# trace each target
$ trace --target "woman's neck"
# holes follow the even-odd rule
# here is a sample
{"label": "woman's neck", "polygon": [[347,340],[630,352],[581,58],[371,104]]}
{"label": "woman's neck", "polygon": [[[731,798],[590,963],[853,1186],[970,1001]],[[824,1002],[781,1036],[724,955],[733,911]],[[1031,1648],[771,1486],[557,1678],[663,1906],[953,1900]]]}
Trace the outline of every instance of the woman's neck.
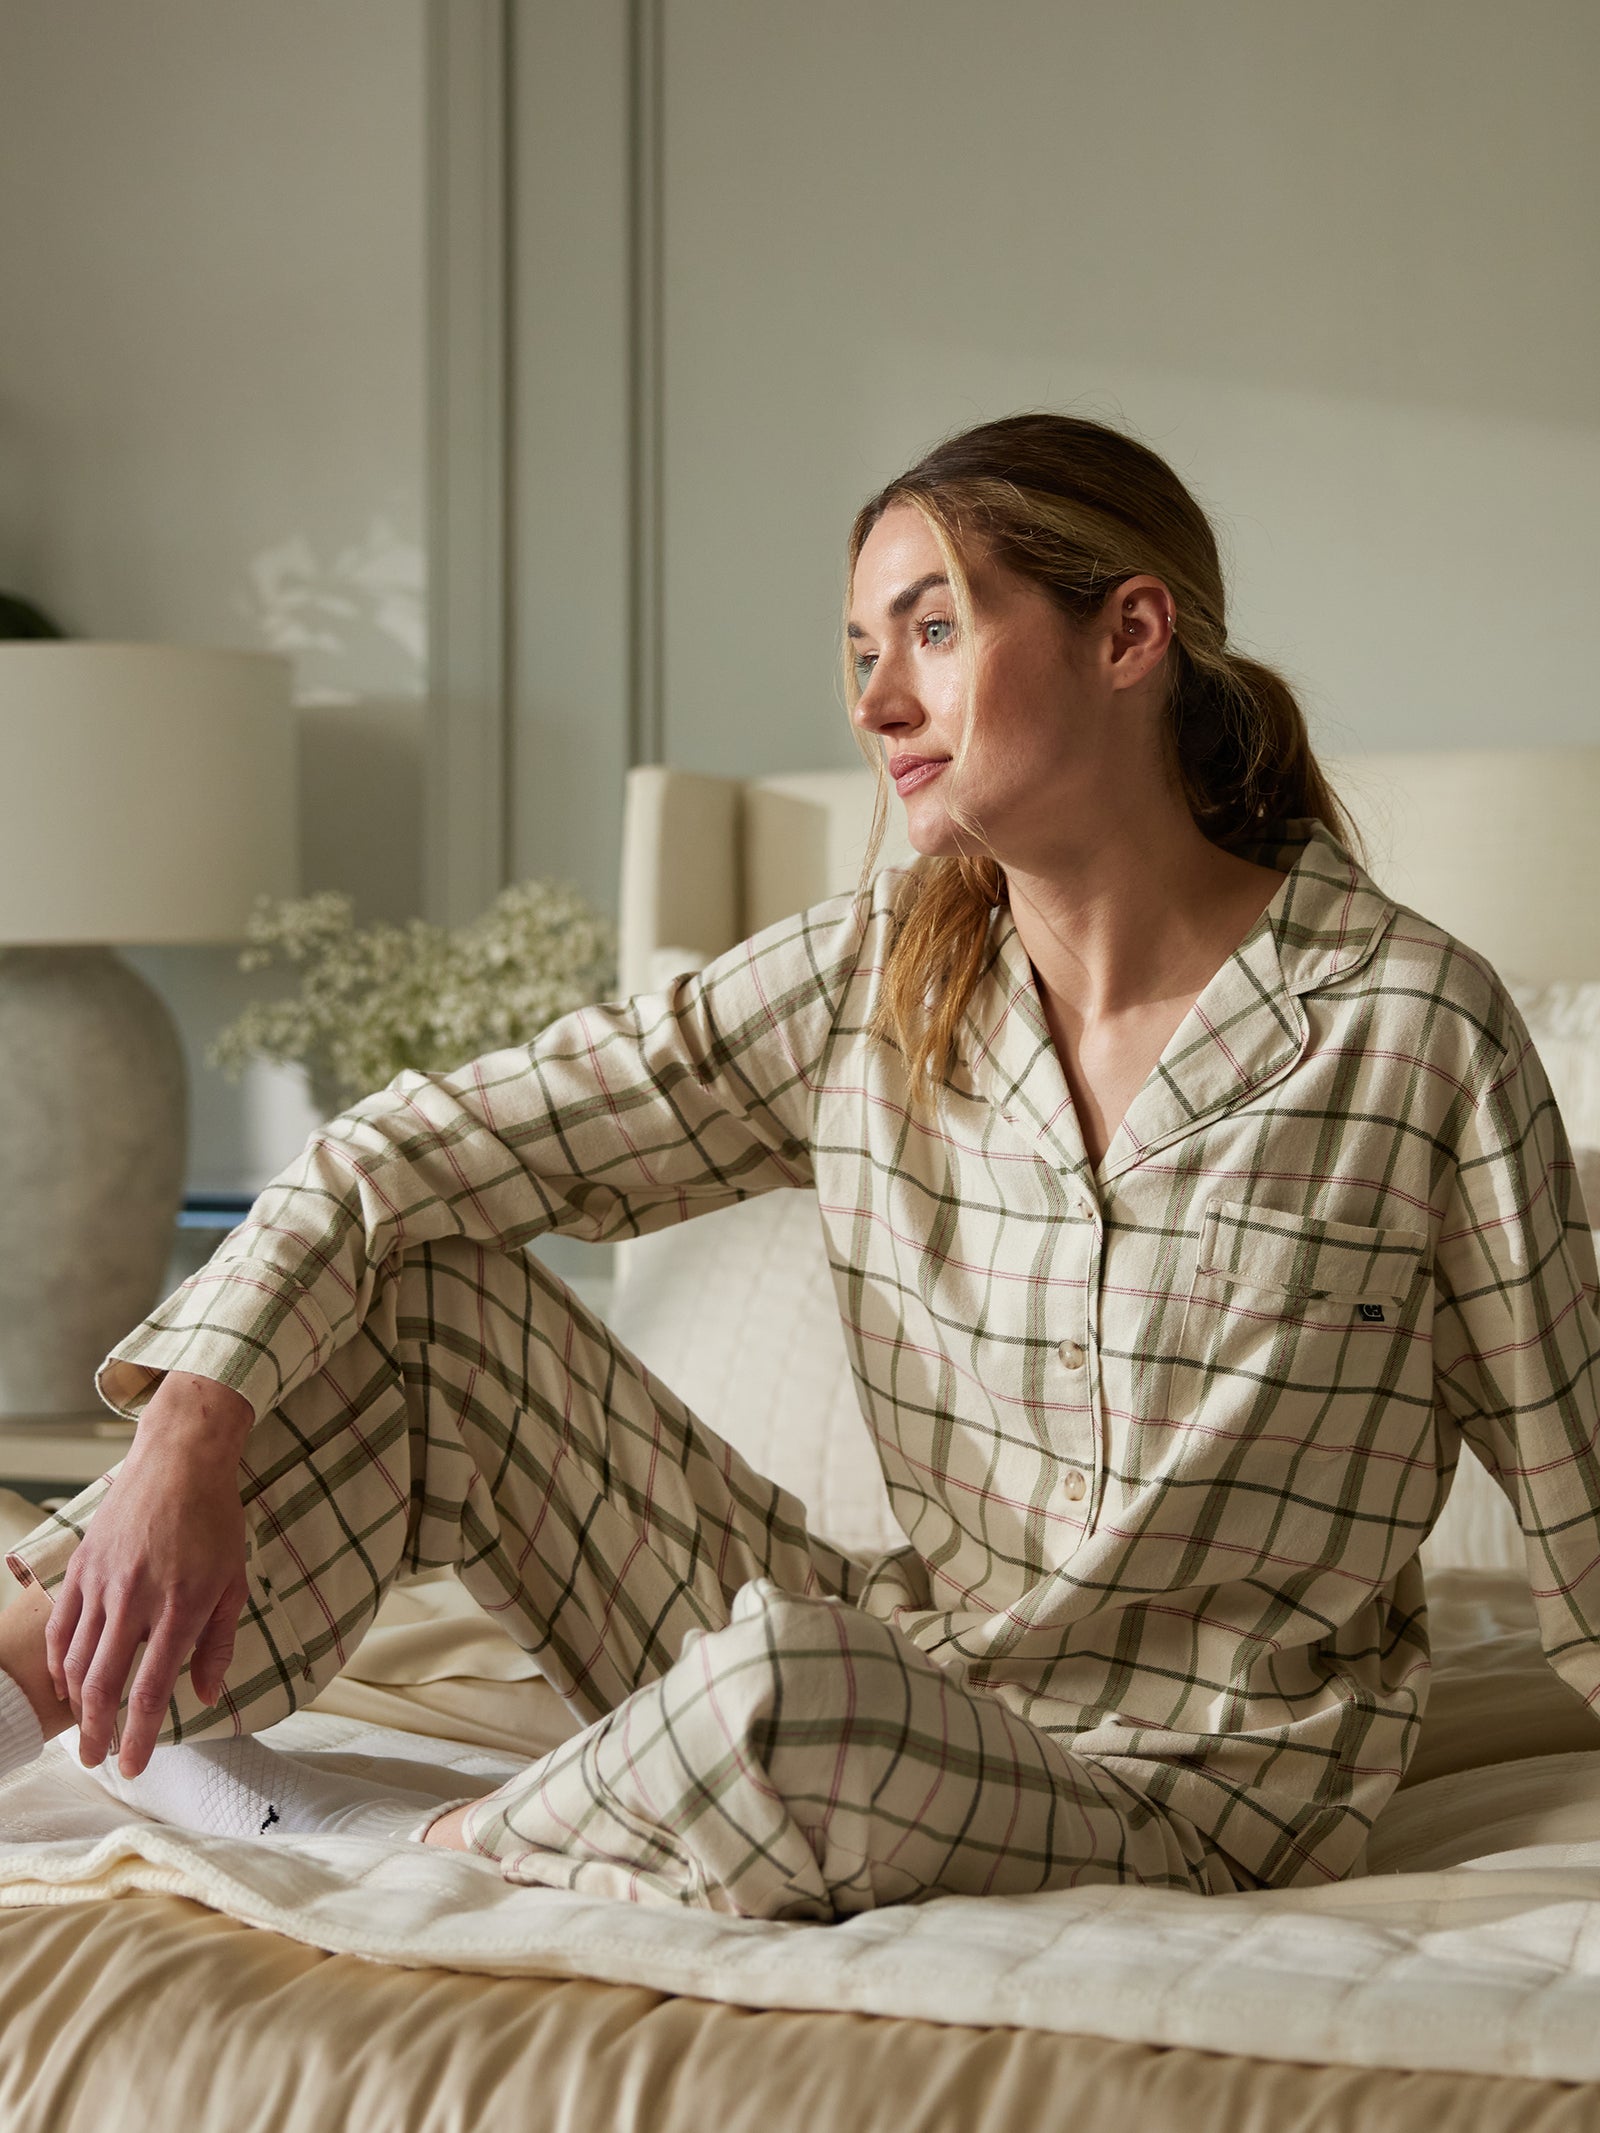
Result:
{"label": "woman's neck", "polygon": [[1256,923],[1285,877],[1223,851],[1202,837],[1185,811],[1186,832],[1133,838],[1108,830],[1072,864],[1034,872],[1006,868],[1010,905],[1020,940],[1032,964],[1045,1019],[1069,1089],[1089,1162],[1098,1170],[1121,1121],[1199,995]]}
{"label": "woman's neck", "polygon": [[1047,1006],[1054,1000],[1074,1023],[1093,1023],[1180,999],[1185,1011],[1252,928],[1285,877],[1210,843],[1184,808],[1165,821],[1106,822],[1092,838],[1043,866],[1005,869],[1011,913]]}

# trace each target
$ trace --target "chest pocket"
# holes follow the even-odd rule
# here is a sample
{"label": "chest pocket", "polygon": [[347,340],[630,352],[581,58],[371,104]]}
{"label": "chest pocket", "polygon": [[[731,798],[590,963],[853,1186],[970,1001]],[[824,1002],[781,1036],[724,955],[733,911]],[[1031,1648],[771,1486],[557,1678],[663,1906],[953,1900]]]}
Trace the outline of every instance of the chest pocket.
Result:
{"label": "chest pocket", "polygon": [[1219,1378],[1254,1388],[1257,1418],[1280,1399],[1306,1393],[1374,1395],[1393,1387],[1398,1368],[1395,1333],[1412,1325],[1419,1307],[1418,1278],[1427,1242],[1423,1232],[1403,1227],[1371,1227],[1285,1214],[1243,1202],[1220,1202],[1208,1207],[1202,1221],[1198,1259],[1178,1346],[1193,1398],[1203,1398]]}
{"label": "chest pocket", "polygon": [[1422,1232],[1405,1228],[1369,1227],[1288,1215],[1240,1202],[1223,1202],[1210,1205],[1203,1218],[1195,1293],[1205,1293],[1205,1286],[1252,1288],[1301,1300],[1376,1305],[1403,1302],[1411,1290],[1426,1242]]}

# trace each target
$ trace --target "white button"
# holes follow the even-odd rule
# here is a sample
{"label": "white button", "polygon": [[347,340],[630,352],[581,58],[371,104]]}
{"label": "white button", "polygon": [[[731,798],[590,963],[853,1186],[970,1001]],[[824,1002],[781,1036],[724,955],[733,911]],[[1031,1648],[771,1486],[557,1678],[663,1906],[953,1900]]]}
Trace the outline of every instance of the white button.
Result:
{"label": "white button", "polygon": [[1062,1483],[1063,1494],[1070,1500],[1075,1502],[1081,1500],[1087,1492],[1087,1481],[1085,1475],[1079,1470],[1071,1468],[1065,1476]]}
{"label": "white button", "polygon": [[1075,1370],[1081,1368],[1086,1360],[1086,1349],[1075,1340],[1065,1339],[1058,1345],[1058,1354],[1061,1361],[1067,1368]]}

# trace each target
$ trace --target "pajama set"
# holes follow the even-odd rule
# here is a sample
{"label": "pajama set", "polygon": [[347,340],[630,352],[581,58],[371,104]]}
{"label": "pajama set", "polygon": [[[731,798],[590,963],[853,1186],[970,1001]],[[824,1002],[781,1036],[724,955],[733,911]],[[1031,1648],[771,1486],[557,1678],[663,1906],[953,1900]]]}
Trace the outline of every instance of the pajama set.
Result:
{"label": "pajama set", "polygon": [[[894,1901],[1120,1882],[1209,1892],[1318,1885],[1359,1870],[1368,1830],[1415,1748],[1430,1675],[1421,1543],[1441,1507],[1464,1437],[1498,1479],[1520,1518],[1545,1652],[1580,1697],[1600,1699],[1600,1347],[1595,1256],[1562,1126],[1536,1054],[1502,984],[1468,949],[1384,896],[1323,828],[1283,823],[1250,856],[1289,871],[1273,902],[1187,1014],[1096,1168],[1087,1158],[1026,954],[1004,906],[944,1084],[912,1105],[900,1052],[865,1035],[882,981],[899,870],[774,925],[665,989],[582,1010],[446,1075],[408,1071],[322,1128],[205,1264],[110,1353],[97,1385],[131,1419],[169,1367],[234,1386],[257,1414],[242,1462],[250,1591],[221,1703],[207,1710],[182,1676],[161,1740],[262,1729],[308,1699],[347,1662],[394,1578],[444,1564],[532,1655],[584,1728],[469,1812],[466,1838],[514,1880],[769,1917],[828,1920]],[[872,1560],[834,1549],[522,1246],[548,1232],[598,1242],[637,1235],[778,1188],[815,1193],[860,1400],[907,1544]],[[108,1481],[55,1513],[11,1558],[22,1574],[55,1586]]]}

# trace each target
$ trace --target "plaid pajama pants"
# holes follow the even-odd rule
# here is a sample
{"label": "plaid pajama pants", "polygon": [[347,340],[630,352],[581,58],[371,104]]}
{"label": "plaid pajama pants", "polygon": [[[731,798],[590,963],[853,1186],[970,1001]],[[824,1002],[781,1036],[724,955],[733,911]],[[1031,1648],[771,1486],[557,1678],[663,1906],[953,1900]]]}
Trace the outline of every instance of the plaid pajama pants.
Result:
{"label": "plaid pajama pants", "polygon": [[[864,1570],[808,1530],[800,1502],[760,1476],[661,1385],[559,1279],[534,1260],[449,1238],[402,1252],[383,1267],[361,1329],[253,1428],[240,1472],[249,1535],[248,1596],[222,1700],[207,1710],[182,1676],[161,1740],[260,1730],[308,1700],[346,1664],[395,1576],[451,1564],[473,1595],[529,1653],[585,1728],[471,1809],[466,1838],[513,1880],[762,1917],[819,1920],[943,1894],[1021,1893],[1092,1883],[1132,1883],[1223,1893],[1241,1885],[1223,1853],[1193,1825],[923,1654],[898,1627],[850,1602]],[[55,1586],[111,1475],[62,1508],[15,1551],[39,1583]]]}

